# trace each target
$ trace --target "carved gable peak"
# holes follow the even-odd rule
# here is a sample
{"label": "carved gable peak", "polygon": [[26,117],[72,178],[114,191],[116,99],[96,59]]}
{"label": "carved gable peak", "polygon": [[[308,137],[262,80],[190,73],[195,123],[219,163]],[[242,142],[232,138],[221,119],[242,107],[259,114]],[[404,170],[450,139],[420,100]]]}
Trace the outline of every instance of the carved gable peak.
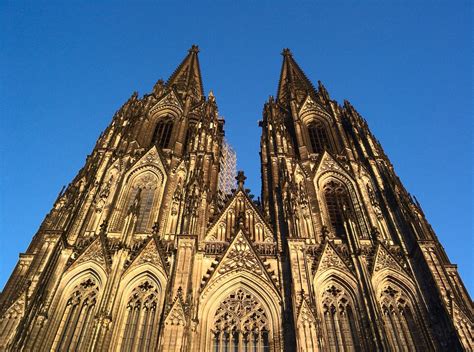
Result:
{"label": "carved gable peak", "polygon": [[231,272],[248,272],[261,278],[268,282],[272,283],[274,288],[278,287],[277,279],[273,274],[268,272],[265,266],[258,256],[251,242],[242,230],[239,230],[237,234],[233,239],[220,261],[215,266],[211,267],[201,283],[201,290],[220,277]]}
{"label": "carved gable peak", "polygon": [[141,167],[149,166],[153,166],[156,167],[161,170],[165,173],[167,173],[167,168],[165,165],[161,156],[161,152],[157,149],[155,145],[153,145],[139,160],[135,162],[131,168],[135,170]]}
{"label": "carved gable peak", "polygon": [[181,296],[181,292],[178,292],[178,293],[172,304],[170,309],[165,319],[165,325],[178,325],[185,326],[186,324],[186,315],[183,300]]}
{"label": "carved gable peak", "polygon": [[299,111],[299,116],[302,117],[308,114],[309,113],[313,113],[327,117],[329,119],[331,119],[331,115],[318,103],[308,94],[301,107]]}
{"label": "carved gable peak", "polygon": [[372,270],[372,275],[379,271],[383,269],[388,268],[398,272],[404,272],[404,269],[402,267],[389,251],[385,247],[383,244],[379,244],[376,252]]}
{"label": "carved gable peak", "polygon": [[98,264],[104,268],[104,269],[108,269],[109,267],[108,263],[110,262],[108,256],[107,252],[101,239],[99,235],[96,239],[91,242],[89,246],[87,246],[83,252],[76,258],[70,267],[75,267],[81,264],[81,263],[94,262]]}
{"label": "carved gable peak", "polygon": [[168,108],[178,112],[182,112],[183,110],[183,105],[180,100],[180,99],[174,89],[170,89],[168,93],[163,96],[162,97],[150,110],[149,114],[152,115],[156,112],[160,110]]}
{"label": "carved gable peak", "polygon": [[340,163],[332,157],[332,156],[328,151],[324,151],[323,155],[321,157],[317,167],[316,168],[316,173],[321,173],[329,171],[336,171],[347,175],[346,171]]}
{"label": "carved gable peak", "polygon": [[351,272],[349,268],[334,248],[330,242],[327,242],[323,250],[319,261],[317,265],[315,273],[315,277],[321,273],[327,270],[332,269],[338,269],[347,272]]}
{"label": "carved gable peak", "polygon": [[264,273],[265,270],[253,248],[252,244],[241,229],[234,238],[218,266],[216,270],[220,275],[233,270],[248,270],[260,276]]}
{"label": "carved gable peak", "polygon": [[[234,213],[234,229],[238,226],[239,221],[243,221],[245,224],[245,217],[250,212],[253,216],[254,219],[253,224],[260,227],[263,231],[263,242],[274,242],[274,235],[260,211],[255,205],[244,190],[239,188],[227,202],[225,206],[209,227],[204,241],[218,241],[223,239],[218,238],[217,233],[220,226],[227,223],[227,218],[229,213]],[[239,219],[239,217],[245,216],[243,219]],[[231,237],[227,233],[226,238]]]}
{"label": "carved gable peak", "polygon": [[156,267],[160,269],[165,273],[168,274],[168,268],[164,259],[161,253],[154,237],[152,236],[139,252],[135,257],[131,259],[127,266],[128,266],[127,271],[132,269],[141,265],[148,264]]}
{"label": "carved gable peak", "polygon": [[310,306],[310,305],[305,297],[303,297],[301,304],[298,311],[298,322],[302,324],[315,324],[316,322],[315,316],[313,311]]}

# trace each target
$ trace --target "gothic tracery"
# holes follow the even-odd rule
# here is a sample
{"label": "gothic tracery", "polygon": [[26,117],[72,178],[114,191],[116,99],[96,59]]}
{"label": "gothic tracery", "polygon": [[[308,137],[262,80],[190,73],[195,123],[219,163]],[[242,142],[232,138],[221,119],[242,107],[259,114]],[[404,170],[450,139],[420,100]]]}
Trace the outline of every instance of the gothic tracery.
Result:
{"label": "gothic tracery", "polygon": [[212,335],[212,350],[217,352],[224,351],[269,351],[270,347],[269,332],[270,326],[266,312],[258,300],[251,294],[241,289],[239,289],[227,296],[221,303],[216,311],[213,322]]}

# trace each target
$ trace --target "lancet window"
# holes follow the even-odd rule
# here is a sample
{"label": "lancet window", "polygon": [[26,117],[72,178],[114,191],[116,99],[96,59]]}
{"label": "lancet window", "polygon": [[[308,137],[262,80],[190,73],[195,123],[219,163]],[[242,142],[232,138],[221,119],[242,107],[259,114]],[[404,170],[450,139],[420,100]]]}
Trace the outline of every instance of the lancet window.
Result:
{"label": "lancet window", "polygon": [[56,351],[74,351],[87,350],[89,335],[92,329],[94,315],[94,311],[96,306],[99,290],[97,282],[92,278],[88,278],[76,286],[67,300],[66,304],[61,314],[61,318],[60,325],[57,332],[55,340]]}
{"label": "lancet window", "polygon": [[138,211],[135,229],[135,233],[143,233],[150,229],[150,218],[152,214],[153,207],[157,186],[157,178],[153,173],[148,172],[133,182],[133,183],[123,204],[120,214],[117,215],[113,228],[114,231],[118,231],[122,230],[126,217],[132,209]]}
{"label": "lancet window", "polygon": [[357,351],[361,350],[361,344],[358,336],[357,319],[355,308],[352,301],[342,288],[337,285],[331,283],[322,294],[322,302],[323,326],[326,334],[327,351]]}
{"label": "lancet window", "polygon": [[422,351],[426,350],[423,343],[424,339],[419,333],[418,325],[415,320],[414,311],[411,306],[409,298],[396,286],[387,285],[380,294],[380,302],[383,316],[384,324],[389,342],[392,348],[396,351]]}
{"label": "lancet window", "polygon": [[186,152],[188,152],[191,150],[194,134],[195,136],[196,128],[196,123],[194,122],[190,122],[187,129],[185,139],[184,147]]}
{"label": "lancet window", "polygon": [[313,153],[321,153],[325,150],[331,150],[330,139],[326,128],[322,121],[312,121],[308,126],[308,132],[311,146]]}
{"label": "lancet window", "polygon": [[145,281],[135,288],[132,292],[127,302],[123,324],[121,339],[122,339],[121,347],[121,351],[150,351],[155,350],[157,339],[157,327],[159,323],[159,316],[160,312],[159,305],[159,294],[155,284],[149,281]]}
{"label": "lancet window", "polygon": [[346,187],[342,184],[338,182],[334,181],[329,181],[324,187],[324,192],[328,214],[331,222],[332,227],[334,231],[337,236],[343,236],[346,234],[345,221],[349,218],[352,211],[351,201]]}
{"label": "lancet window", "polygon": [[171,138],[171,136],[173,128],[173,123],[171,119],[167,118],[166,118],[159,121],[156,126],[155,129],[153,136],[153,143],[157,145],[161,148],[168,148]]}
{"label": "lancet window", "polygon": [[270,338],[269,321],[267,313],[258,300],[251,294],[239,288],[222,301],[215,314],[212,331],[212,351],[217,352],[257,352],[270,351]]}

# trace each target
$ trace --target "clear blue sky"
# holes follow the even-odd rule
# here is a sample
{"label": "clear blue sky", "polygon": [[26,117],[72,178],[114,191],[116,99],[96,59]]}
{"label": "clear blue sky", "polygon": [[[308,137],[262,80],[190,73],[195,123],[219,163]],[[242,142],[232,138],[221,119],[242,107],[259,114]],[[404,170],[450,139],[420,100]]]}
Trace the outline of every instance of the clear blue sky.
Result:
{"label": "clear blue sky", "polygon": [[206,94],[211,88],[216,96],[220,112],[226,119],[226,134],[237,152],[239,168],[244,169],[248,177],[247,183],[255,194],[260,193],[259,141],[260,131],[257,125],[265,100],[276,92],[282,58],[279,54],[284,47],[291,48],[297,61],[312,81],[322,80],[332,97],[338,100],[348,99],[368,121],[372,130],[381,142],[407,189],[417,197],[452,261],[458,264],[464,281],[472,293],[474,288],[472,256],[473,251],[472,126],[472,11],[468,1],[320,1],[279,3],[275,1],[124,2],[78,1],[63,2],[17,1],[0,1],[0,111],[1,115],[0,234],[1,238],[0,287],[4,285],[18,258],[18,253],[24,251],[62,186],[70,181],[83,164],[101,131],[108,125],[113,114],[135,89],[141,94],[149,92],[157,79],[168,77],[193,43],[201,47],[200,59]]}

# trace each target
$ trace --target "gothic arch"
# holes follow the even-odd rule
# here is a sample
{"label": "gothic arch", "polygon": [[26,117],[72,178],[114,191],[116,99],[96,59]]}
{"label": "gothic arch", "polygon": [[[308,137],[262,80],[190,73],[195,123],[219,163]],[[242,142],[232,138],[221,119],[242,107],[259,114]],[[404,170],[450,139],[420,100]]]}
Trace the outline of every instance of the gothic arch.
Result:
{"label": "gothic arch", "polygon": [[45,350],[65,351],[79,349],[87,349],[90,341],[94,319],[103,291],[107,277],[105,271],[98,265],[92,262],[88,262],[80,265],[65,273],[56,291],[56,294],[48,316],[52,318],[47,326],[45,339],[43,340],[42,347]]}
{"label": "gothic arch", "polygon": [[334,271],[330,270],[326,270],[314,280],[314,288],[317,304],[318,314],[320,318],[324,341],[324,351],[356,351],[365,350],[367,338],[363,329],[362,314],[361,310],[363,306],[361,301],[357,283],[353,277],[339,270]]}
{"label": "gothic arch", "polygon": [[357,191],[357,187],[353,181],[347,176],[340,172],[330,170],[318,175],[315,179],[315,184],[316,190],[320,204],[320,208],[322,211],[323,223],[327,224],[331,224],[331,220],[326,202],[325,190],[325,186],[332,182],[340,184],[346,191],[352,207],[353,215],[353,220],[355,225],[355,231],[357,235],[364,239],[368,238],[367,224],[365,216],[362,209],[362,200]]}
{"label": "gothic arch", "polygon": [[[122,231],[130,207],[137,198],[139,203],[140,208],[135,231],[137,233],[149,233],[159,210],[159,204],[161,204],[167,177],[165,171],[153,164],[149,164],[133,169],[127,173],[124,179],[125,187],[118,199],[111,225],[111,232],[118,232]],[[156,152],[156,158],[160,158],[155,148],[151,148]]]}
{"label": "gothic arch", "polygon": [[335,141],[335,137],[332,131],[332,127],[326,118],[321,117],[317,115],[309,115],[304,118],[303,122],[305,129],[304,138],[306,142],[305,144],[308,146],[311,153],[315,153],[322,154],[326,150],[333,152],[337,149]]}
{"label": "gothic arch", "polygon": [[388,343],[394,351],[402,351],[406,350],[415,351],[424,351],[430,348],[423,315],[419,307],[422,307],[422,303],[418,300],[416,287],[410,278],[403,274],[389,269],[383,269],[372,278],[377,301],[381,312]]}
{"label": "gothic arch", "polygon": [[274,288],[259,277],[249,272],[244,271],[242,272],[230,272],[221,276],[222,280],[225,281],[226,285],[219,285],[218,282],[205,288],[200,297],[200,305],[198,313],[198,318],[200,325],[198,331],[196,350],[211,351],[213,344],[213,340],[215,336],[212,332],[216,325],[215,317],[220,315],[219,311],[223,309],[223,301],[227,300],[230,296],[242,292],[249,295],[261,309],[260,314],[264,311],[265,329],[268,329],[268,348],[264,351],[281,351],[281,340],[282,330],[281,325],[281,298]]}
{"label": "gothic arch", "polygon": [[128,351],[131,347],[131,343],[137,344],[136,351],[142,351],[155,350],[158,345],[158,328],[163,310],[165,292],[167,284],[167,279],[165,273],[155,267],[145,263],[134,268],[123,277],[118,292],[121,293],[117,300],[116,306],[114,310],[116,319],[113,333],[111,346],[115,346],[117,351]]}

